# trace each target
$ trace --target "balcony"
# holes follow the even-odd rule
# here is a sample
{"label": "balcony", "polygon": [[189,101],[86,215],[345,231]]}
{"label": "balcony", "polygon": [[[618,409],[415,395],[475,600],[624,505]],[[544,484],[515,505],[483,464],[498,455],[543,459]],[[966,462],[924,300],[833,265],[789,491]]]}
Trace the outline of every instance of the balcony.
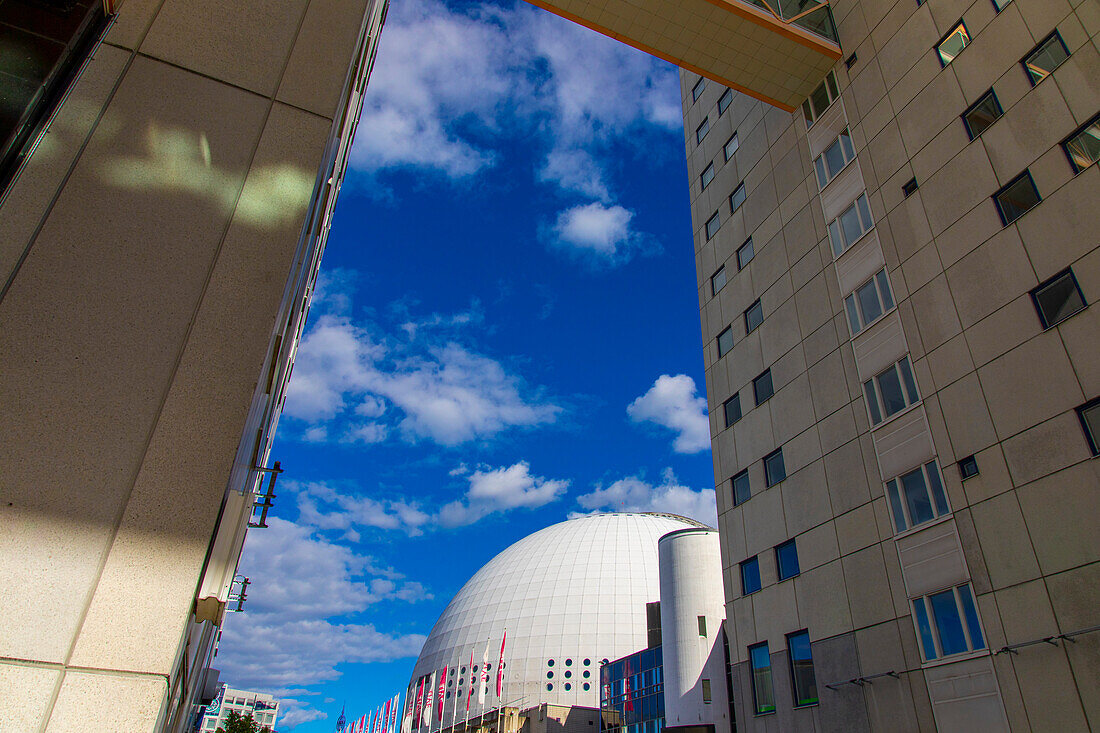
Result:
{"label": "balcony", "polygon": [[642,0],[528,0],[535,5],[780,108],[792,111],[812,92],[841,55],[828,4],[809,0]]}

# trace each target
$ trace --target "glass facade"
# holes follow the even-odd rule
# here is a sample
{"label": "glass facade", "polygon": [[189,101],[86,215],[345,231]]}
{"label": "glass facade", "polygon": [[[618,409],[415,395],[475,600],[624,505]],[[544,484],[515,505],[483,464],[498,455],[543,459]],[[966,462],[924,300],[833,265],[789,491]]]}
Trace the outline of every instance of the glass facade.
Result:
{"label": "glass facade", "polygon": [[601,733],[660,733],[665,728],[662,673],[663,660],[661,647],[652,647],[603,665],[600,672]]}

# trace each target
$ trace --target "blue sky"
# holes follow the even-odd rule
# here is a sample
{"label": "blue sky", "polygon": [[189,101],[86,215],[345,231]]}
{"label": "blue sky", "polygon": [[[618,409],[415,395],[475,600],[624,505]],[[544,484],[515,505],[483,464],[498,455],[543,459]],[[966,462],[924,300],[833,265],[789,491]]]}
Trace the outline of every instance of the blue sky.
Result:
{"label": "blue sky", "polygon": [[252,579],[246,612],[227,619],[216,665],[231,685],[274,692],[286,700],[280,730],[332,731],[342,701],[356,717],[404,688],[424,637],[450,598],[483,563],[515,540],[575,513],[616,509],[672,511],[715,522],[678,78],[675,68],[528,5],[393,0],[322,268],[323,275],[298,356],[273,456],[286,468],[270,529],[250,532],[240,570]]}

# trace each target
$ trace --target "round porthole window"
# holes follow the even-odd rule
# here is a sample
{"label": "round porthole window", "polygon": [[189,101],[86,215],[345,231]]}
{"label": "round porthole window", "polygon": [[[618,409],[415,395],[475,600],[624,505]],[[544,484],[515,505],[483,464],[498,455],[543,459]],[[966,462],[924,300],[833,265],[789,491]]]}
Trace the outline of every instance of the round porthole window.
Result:
{"label": "round porthole window", "polygon": [[553,667],[555,663],[553,659],[549,659],[547,663],[547,664],[549,667]]}
{"label": "round porthole window", "polygon": [[548,679],[552,679],[554,675],[553,671],[548,671],[546,676],[547,676]]}
{"label": "round porthole window", "polygon": [[589,691],[590,689],[590,684],[586,682],[583,685],[583,690],[585,691]]}
{"label": "round porthole window", "polygon": [[548,683],[546,686],[546,688],[548,691],[552,691],[553,689],[553,685],[552,683]]}
{"label": "round porthole window", "polygon": [[446,694],[446,698],[449,699],[451,698],[451,693],[449,690]]}
{"label": "round porthole window", "polygon": [[464,665],[461,669],[461,674],[465,674],[466,672],[466,668]]}
{"label": "round porthole window", "polygon": [[586,666],[590,666],[591,662],[592,661],[588,658],[585,658],[583,661],[583,665]]}
{"label": "round porthole window", "polygon": [[572,662],[572,659],[566,659],[565,663],[567,667],[568,666],[571,666]]}
{"label": "round porthole window", "polygon": [[564,686],[565,690],[567,691],[571,690],[571,685],[570,683],[566,683]]}
{"label": "round porthole window", "polygon": [[474,665],[472,669],[472,671],[476,673],[478,670],[478,665]]}
{"label": "round porthole window", "polygon": [[590,677],[590,671],[588,670],[584,670],[583,673],[583,677],[587,679],[588,678]]}
{"label": "round porthole window", "polygon": [[564,674],[565,678],[570,678],[572,673],[570,673],[572,672],[567,670]]}

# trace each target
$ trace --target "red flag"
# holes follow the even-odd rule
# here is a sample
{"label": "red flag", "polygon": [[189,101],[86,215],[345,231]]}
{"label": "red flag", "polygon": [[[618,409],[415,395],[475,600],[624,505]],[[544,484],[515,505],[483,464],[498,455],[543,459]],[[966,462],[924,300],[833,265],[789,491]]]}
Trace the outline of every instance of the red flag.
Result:
{"label": "red flag", "polygon": [[501,645],[499,658],[498,662],[496,684],[496,694],[499,699],[502,695],[503,674],[504,662],[504,656],[506,637],[506,629],[505,629]]}
{"label": "red flag", "polygon": [[418,728],[422,725],[422,709],[424,698],[423,699],[424,678],[421,678],[418,688],[414,709],[414,719],[415,727]]}
{"label": "red flag", "polygon": [[363,733],[365,729],[367,721],[366,719],[367,715],[363,715],[358,722],[357,733]]}
{"label": "red flag", "polygon": [[390,716],[391,700],[387,699],[385,706],[384,719],[384,724],[381,728],[383,732],[388,731],[389,727],[390,720]]}
{"label": "red flag", "polygon": [[444,700],[446,683],[447,679],[448,666],[445,665],[439,680],[437,691],[437,712],[442,726],[443,716]]}
{"label": "red flag", "polygon": [[470,705],[470,701],[472,696],[475,682],[475,676],[473,672],[473,650],[471,650],[470,660],[468,669],[471,671],[471,680],[470,678],[466,704],[466,716],[468,719]]}

